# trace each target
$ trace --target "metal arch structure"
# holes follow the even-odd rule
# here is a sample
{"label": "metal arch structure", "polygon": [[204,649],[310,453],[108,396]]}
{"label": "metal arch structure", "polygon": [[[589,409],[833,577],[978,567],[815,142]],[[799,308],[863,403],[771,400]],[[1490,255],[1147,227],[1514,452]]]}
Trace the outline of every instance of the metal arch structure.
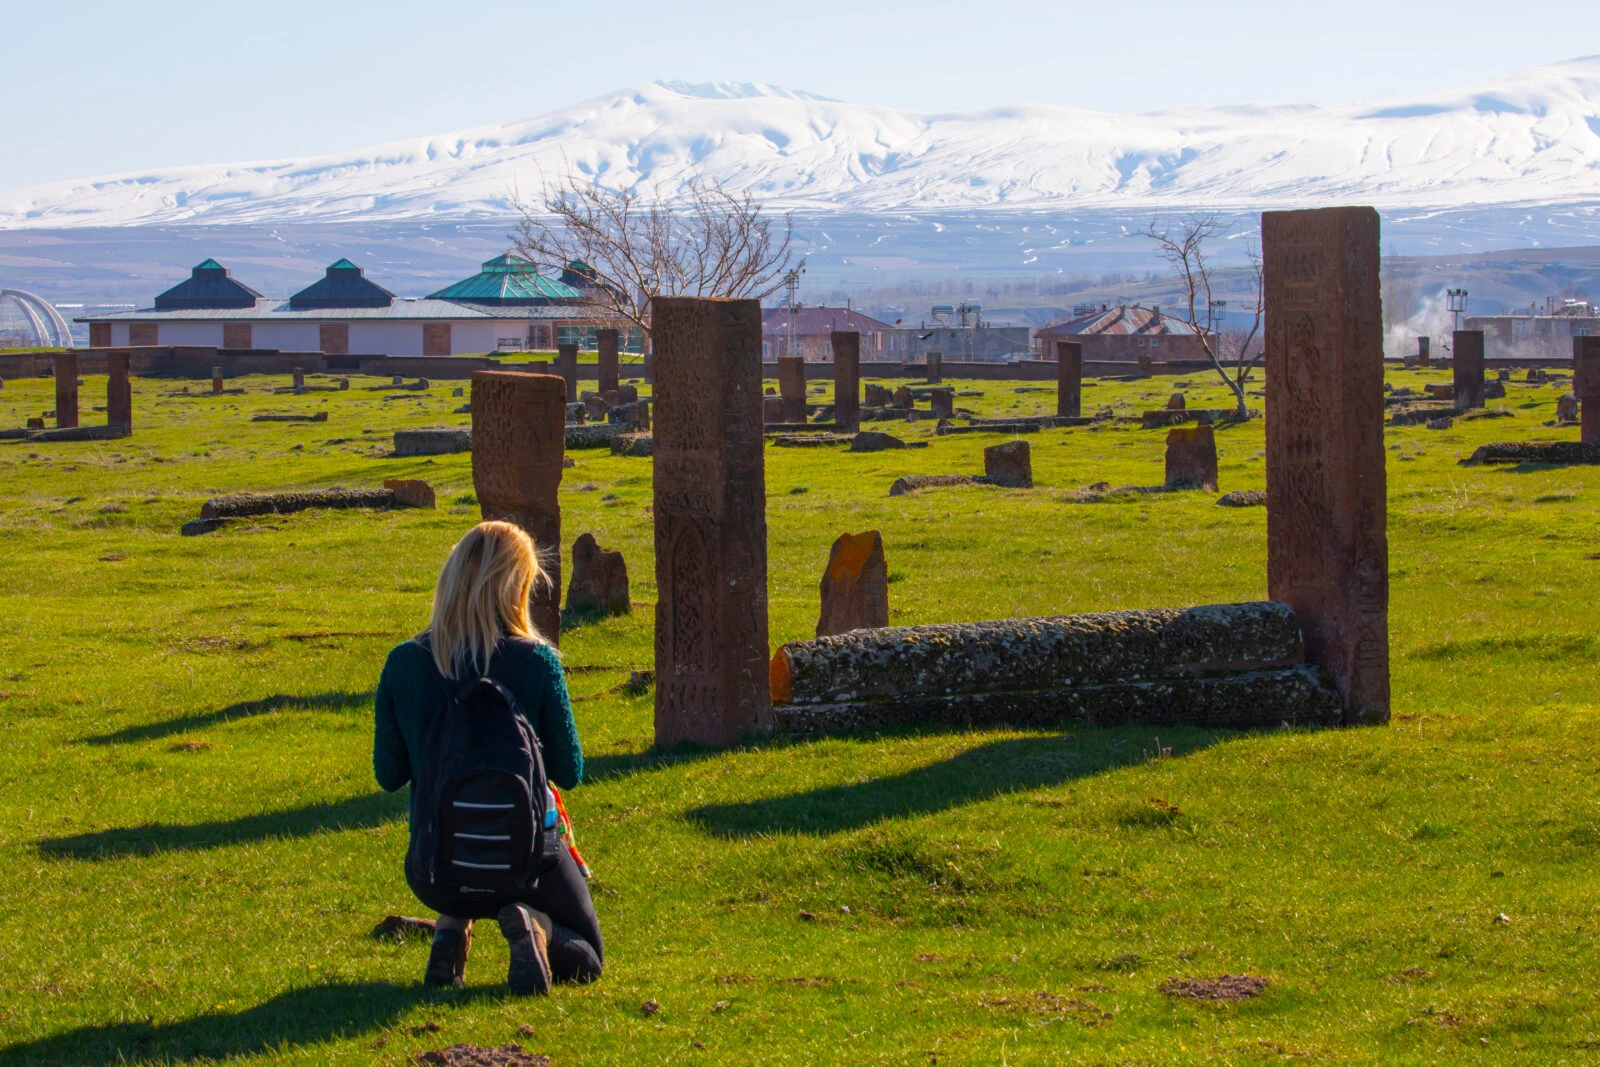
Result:
{"label": "metal arch structure", "polygon": [[69,324],[56,308],[39,296],[25,291],[7,288],[0,290],[0,304],[8,300],[14,303],[29,321],[39,345],[43,347],[72,348],[74,344]]}

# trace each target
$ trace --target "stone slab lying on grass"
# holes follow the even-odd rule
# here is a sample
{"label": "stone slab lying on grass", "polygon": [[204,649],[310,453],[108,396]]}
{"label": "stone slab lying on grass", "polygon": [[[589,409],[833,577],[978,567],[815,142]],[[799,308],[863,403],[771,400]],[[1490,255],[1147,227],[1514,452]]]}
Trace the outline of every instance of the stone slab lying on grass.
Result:
{"label": "stone slab lying on grass", "polygon": [[763,431],[768,434],[825,433],[835,433],[841,428],[833,422],[776,422],[763,425]]}
{"label": "stone slab lying on grass", "polygon": [[413,479],[385,479],[384,488],[394,493],[397,502],[405,506],[431,509],[436,507],[436,497],[433,488],[425,481]]}
{"label": "stone slab lying on grass", "polygon": [[951,486],[984,484],[988,481],[984,476],[959,474],[949,475],[918,475],[904,476],[896,480],[891,487],[888,495],[892,497],[904,495],[913,491],[926,488]]}
{"label": "stone slab lying on grass", "polygon": [[611,451],[613,455],[636,457],[648,457],[653,455],[653,433],[630,433],[617,435],[611,441]]}
{"label": "stone slab lying on grass", "polygon": [[213,532],[234,521],[229,518],[200,518],[185,522],[180,529],[181,536],[197,536]]}
{"label": "stone slab lying on grass", "polygon": [[875,431],[860,431],[852,438],[850,451],[860,453],[907,448],[906,442],[889,434]]}
{"label": "stone slab lying on grass", "polygon": [[616,423],[594,423],[596,424],[577,425],[567,424],[565,434],[566,440],[565,447],[570,450],[597,448],[609,448],[613,439],[629,431],[629,427]]}
{"label": "stone slab lying on grass", "polygon": [[1238,507],[1266,506],[1266,494],[1264,490],[1237,490],[1223,495],[1215,502],[1219,506],[1240,508]]}
{"label": "stone slab lying on grass", "polygon": [[964,426],[957,426],[941,419],[934,432],[940,436],[975,433],[995,433],[1014,434],[1039,432],[1042,428],[1041,423],[1020,421],[988,422]]}
{"label": "stone slab lying on grass", "polygon": [[328,412],[321,411],[314,414],[262,414],[253,416],[251,421],[262,423],[328,422]]}
{"label": "stone slab lying on grass", "polygon": [[1461,465],[1470,465],[1512,463],[1543,463],[1555,465],[1573,465],[1600,464],[1600,444],[1565,441],[1561,442],[1501,442],[1481,446],[1468,458],[1461,461]]}
{"label": "stone slab lying on grass", "polygon": [[242,493],[209,499],[201,507],[201,518],[208,519],[291,513],[309,509],[378,508],[404,506],[393,489],[354,489],[332,488],[299,492],[261,493]]}
{"label": "stone slab lying on grass", "polygon": [[1044,429],[1077,427],[1089,425],[1098,420],[1094,416],[1081,416],[1041,415],[1043,416],[1020,416],[1005,418],[989,418],[969,417],[968,422],[969,427],[997,427],[1023,425],[1034,425]]}
{"label": "stone slab lying on grass", "polygon": [[1242,729],[1292,725],[1333,726],[1341,722],[1341,707],[1330,679],[1318,667],[1302,666],[1204,677],[1173,677],[1065,687],[1005,691],[1001,690],[810,704],[773,703],[776,730],[789,734],[841,734],[920,725],[963,726],[1053,726],[1071,722],[1107,726],[1135,723],[1151,725],[1190,725],[1203,728]]}
{"label": "stone slab lying on grass", "polygon": [[130,436],[130,430],[124,425],[101,425],[79,426],[41,430],[32,434],[29,439],[36,442],[45,442],[60,441],[64,442],[112,440]]}
{"label": "stone slab lying on grass", "polygon": [[818,447],[852,443],[855,435],[847,434],[783,434],[771,436],[771,443],[777,447]]}
{"label": "stone slab lying on grass", "polygon": [[1416,404],[1403,407],[1391,414],[1388,424],[1393,426],[1420,425],[1435,419],[1459,417],[1466,414],[1467,409],[1457,408],[1450,405],[1432,404]]}
{"label": "stone slab lying on grass", "polygon": [[1271,600],[1181,608],[1135,610],[865,630],[782,645],[771,661],[773,700],[791,704],[830,703],[924,695],[1046,689],[1202,674],[1213,671],[1294,667],[1304,663],[1299,621],[1289,607]]}
{"label": "stone slab lying on grass", "polygon": [[469,430],[451,429],[416,429],[394,431],[394,456],[418,456],[469,452],[471,448],[471,434]]}

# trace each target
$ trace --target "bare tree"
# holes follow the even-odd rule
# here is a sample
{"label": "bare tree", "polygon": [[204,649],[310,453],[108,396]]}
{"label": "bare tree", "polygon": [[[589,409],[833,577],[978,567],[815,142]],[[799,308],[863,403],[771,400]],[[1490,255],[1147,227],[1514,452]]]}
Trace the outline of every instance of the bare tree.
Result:
{"label": "bare tree", "polygon": [[1216,372],[1234,395],[1238,419],[1248,418],[1246,391],[1252,369],[1259,365],[1262,357],[1254,345],[1261,329],[1264,307],[1262,264],[1259,252],[1253,246],[1248,250],[1250,295],[1241,310],[1253,316],[1249,328],[1219,331],[1225,301],[1218,301],[1213,290],[1213,270],[1209,262],[1207,242],[1226,235],[1226,227],[1213,215],[1193,215],[1172,224],[1153,220],[1142,234],[1157,243],[1159,253],[1177,275],[1187,313],[1185,324],[1197,339]]}
{"label": "bare tree", "polygon": [[635,190],[612,190],[570,175],[547,187],[537,206],[518,204],[522,218],[512,242],[514,251],[542,271],[563,271],[574,263],[583,263],[589,284],[582,288],[583,298],[599,319],[638,326],[647,336],[650,329],[650,299],[657,294],[763,298],[780,288],[791,259],[792,219],[786,215],[780,232],[749,192],[735,193],[714,178],[696,177],[672,197],[648,197]]}

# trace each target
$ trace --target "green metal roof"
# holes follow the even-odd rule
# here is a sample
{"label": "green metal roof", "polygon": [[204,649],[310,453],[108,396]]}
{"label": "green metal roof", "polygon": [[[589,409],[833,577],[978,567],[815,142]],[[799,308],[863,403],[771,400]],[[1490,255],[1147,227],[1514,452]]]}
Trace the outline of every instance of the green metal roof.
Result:
{"label": "green metal roof", "polygon": [[583,298],[576,288],[538,274],[532,264],[525,260],[506,254],[485,262],[480,273],[429,295],[431,299],[459,300],[483,304],[512,304],[574,301]]}

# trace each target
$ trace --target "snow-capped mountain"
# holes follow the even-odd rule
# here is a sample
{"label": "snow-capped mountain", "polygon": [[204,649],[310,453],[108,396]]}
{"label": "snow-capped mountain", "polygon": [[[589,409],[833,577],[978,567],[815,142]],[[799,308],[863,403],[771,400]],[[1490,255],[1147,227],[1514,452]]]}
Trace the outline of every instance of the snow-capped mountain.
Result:
{"label": "snow-capped mountain", "polygon": [[715,175],[785,208],[808,212],[884,212],[1135,208],[1207,206],[1223,210],[1340,202],[1423,209],[1493,204],[1600,202],[1600,55],[1528,70],[1475,88],[1374,105],[1219,107],[1124,115],[1046,106],[1015,106],[968,113],[920,114],[849,103],[761,84],[642,84],[534,118],[308,159],[188,167],[57,183],[0,193],[0,227],[206,223],[503,216],[569,168],[609,185],[669,195],[695,174]]}

